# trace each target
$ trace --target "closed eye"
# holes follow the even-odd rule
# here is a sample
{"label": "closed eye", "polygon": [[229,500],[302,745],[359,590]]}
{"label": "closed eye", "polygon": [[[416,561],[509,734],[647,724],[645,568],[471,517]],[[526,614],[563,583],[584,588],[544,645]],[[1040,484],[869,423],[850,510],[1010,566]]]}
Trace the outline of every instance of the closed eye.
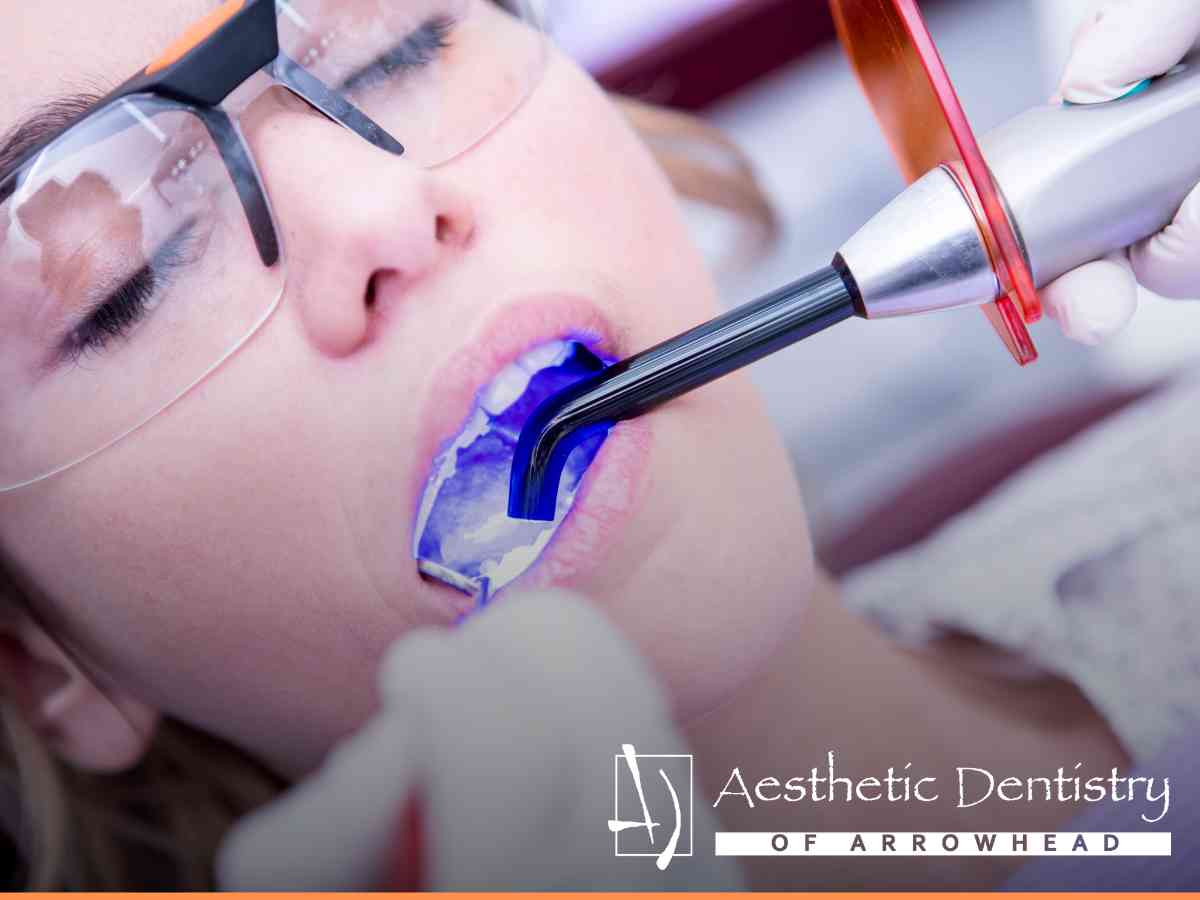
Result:
{"label": "closed eye", "polygon": [[370,62],[343,79],[337,87],[338,92],[348,93],[373,86],[379,82],[427,66],[437,58],[441,51],[450,45],[449,38],[456,24],[453,18],[446,16],[438,16],[428,20],[398,43],[378,56]]}
{"label": "closed eye", "polygon": [[195,261],[192,245],[197,238],[196,232],[197,220],[193,218],[185,222],[162,243],[151,260],[126,279],[120,286],[108,293],[62,341],[57,352],[58,362],[78,362],[84,354],[101,352],[110,342],[128,337],[132,331],[159,303],[180,269]]}

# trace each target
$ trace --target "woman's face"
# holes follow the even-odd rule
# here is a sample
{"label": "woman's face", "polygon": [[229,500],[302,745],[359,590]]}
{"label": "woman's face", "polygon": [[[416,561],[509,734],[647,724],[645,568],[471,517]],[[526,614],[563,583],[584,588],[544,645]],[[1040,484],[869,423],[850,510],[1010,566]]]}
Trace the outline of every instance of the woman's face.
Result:
{"label": "woman's face", "polygon": [[[458,431],[482,386],[530,347],[580,334],[614,357],[642,349],[714,314],[714,288],[686,231],[668,183],[610,100],[569,59],[551,50],[543,76],[525,104],[483,142],[433,170],[387,155],[293,99],[270,94],[244,120],[288,252],[288,284],[278,309],[244,348],[171,408],[110,449],[65,473],[0,497],[0,544],[94,667],[152,707],[239,743],[287,774],[303,772],[372,709],[374,664],[390,641],[413,626],[450,626],[462,610],[462,594],[419,577],[411,552],[416,511],[437,449]],[[786,458],[745,379],[731,377],[614,430],[586,476],[571,516],[523,583],[572,586],[605,609],[665,678],[681,716],[709,709],[750,676],[799,611],[811,577],[806,525]],[[19,62],[0,84],[0,129],[7,129],[36,106],[81,87],[110,86],[142,66],[212,2],[107,0],[99,4],[27,4],[0,29],[0,58]]]}

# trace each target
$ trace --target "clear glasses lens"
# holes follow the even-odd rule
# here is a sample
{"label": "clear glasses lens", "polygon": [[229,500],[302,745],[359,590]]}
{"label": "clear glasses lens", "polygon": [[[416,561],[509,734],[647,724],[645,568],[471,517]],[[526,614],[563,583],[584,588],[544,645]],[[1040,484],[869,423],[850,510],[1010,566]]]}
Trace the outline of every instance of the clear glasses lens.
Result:
{"label": "clear glasses lens", "polygon": [[[58,472],[113,444],[169,406],[243,345],[277,306],[285,283],[284,263],[261,249],[269,211],[248,212],[246,193],[266,197],[242,139],[231,131],[237,152],[223,154],[199,113],[145,94],[120,100],[74,127],[0,188],[0,492]],[[547,53],[535,0],[276,0],[281,50],[376,121],[405,147],[405,158],[428,167],[447,161],[485,138],[521,105],[541,77]]]}
{"label": "clear glasses lens", "polygon": [[[198,116],[146,96],[128,98],[98,113],[51,146],[0,191],[16,188],[0,206],[0,475],[0,489],[10,489],[62,469],[107,446],[160,412],[238,348],[277,304],[284,282],[284,264],[264,265],[229,170]],[[258,177],[251,169],[238,175],[254,184]]]}
{"label": "clear glasses lens", "polygon": [[523,1],[498,4],[489,0],[277,0],[281,50],[368,115],[404,146],[406,158],[427,167],[445,162],[482,140],[521,105],[541,76],[545,63],[546,47],[536,3]]}

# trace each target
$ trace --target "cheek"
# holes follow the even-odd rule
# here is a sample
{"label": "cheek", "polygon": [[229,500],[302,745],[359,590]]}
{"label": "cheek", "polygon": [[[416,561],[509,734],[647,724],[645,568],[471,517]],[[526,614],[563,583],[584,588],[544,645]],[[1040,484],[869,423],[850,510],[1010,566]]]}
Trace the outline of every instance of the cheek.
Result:
{"label": "cheek", "polygon": [[19,497],[23,509],[5,509],[3,542],[52,600],[84,657],[121,685],[169,713],[242,742],[272,719],[278,736],[302,730],[301,738],[318,743],[365,715],[371,703],[375,661],[392,638],[415,622],[403,598],[382,604],[345,520],[352,515],[338,474],[356,470],[346,458],[353,413],[343,405],[321,411],[322,384],[281,329],[288,327],[276,318],[256,337],[254,351],[235,358],[187,398],[120,446]]}
{"label": "cheek", "polygon": [[620,326],[629,325],[639,345],[658,340],[714,315],[717,308],[714,287],[667,177],[611,97],[573,63],[555,51],[543,81],[514,119],[491,138],[497,146],[479,157],[504,162],[481,187],[482,205],[496,230],[507,233],[506,241],[530,273],[558,267],[615,282],[616,293],[629,302],[613,312]]}
{"label": "cheek", "polygon": [[813,558],[803,506],[787,454],[748,379],[735,375],[655,413],[655,450],[646,476],[652,493],[637,519],[631,522],[612,561],[584,591],[607,609],[663,676],[681,720],[700,715],[728,700],[749,680],[758,676],[781,642],[794,634],[813,582]]}

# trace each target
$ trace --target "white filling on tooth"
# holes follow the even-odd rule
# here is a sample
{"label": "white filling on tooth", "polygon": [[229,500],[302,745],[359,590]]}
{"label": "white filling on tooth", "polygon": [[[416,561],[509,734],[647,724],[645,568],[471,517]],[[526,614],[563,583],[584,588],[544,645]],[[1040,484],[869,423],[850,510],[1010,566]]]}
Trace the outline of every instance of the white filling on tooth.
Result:
{"label": "white filling on tooth", "polygon": [[[483,561],[480,571],[482,576],[488,579],[494,593],[525,573],[537,560],[557,530],[574,499],[576,491],[571,489],[560,496],[554,521],[546,524],[531,544],[514,547],[503,555],[500,559]],[[502,526],[507,516],[501,515],[491,519],[477,530],[480,537],[490,534],[494,535]]]}
{"label": "white filling on tooth", "polygon": [[516,363],[512,363],[505,367],[490,383],[482,394],[479,403],[481,407],[493,416],[501,415],[518,400],[528,387],[533,373]]}
{"label": "white filling on tooth", "polygon": [[555,341],[537,347],[527,352],[516,362],[532,375],[544,369],[561,365],[566,361],[571,349],[571,343],[566,341]]}
{"label": "white filling on tooth", "polygon": [[487,544],[505,535],[512,527],[512,520],[504,513],[499,513],[491,516],[478,527],[464,534],[463,538],[466,542],[474,544]]}
{"label": "white filling on tooth", "polygon": [[486,560],[481,568],[481,574],[489,580],[489,584],[499,585],[493,590],[498,591],[528,570],[536,561],[554,533],[555,529],[548,526],[532,545],[516,547],[498,560]]}
{"label": "white filling on tooth", "polygon": [[566,341],[554,341],[531,349],[499,372],[479,395],[479,406],[493,416],[500,416],[511,407],[527,389],[531,378],[542,370],[564,364],[571,351],[571,343]]}

